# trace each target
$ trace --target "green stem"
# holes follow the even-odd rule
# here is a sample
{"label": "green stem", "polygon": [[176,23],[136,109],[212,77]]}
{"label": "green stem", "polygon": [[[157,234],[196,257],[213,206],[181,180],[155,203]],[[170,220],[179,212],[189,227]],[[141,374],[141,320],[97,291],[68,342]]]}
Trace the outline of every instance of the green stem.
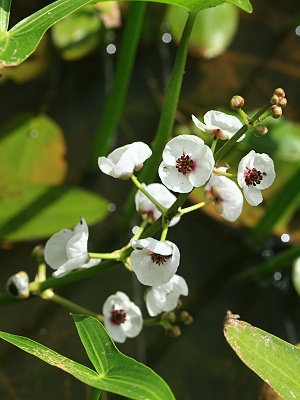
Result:
{"label": "green stem", "polygon": [[74,313],[87,315],[92,316],[96,318],[101,322],[105,321],[103,316],[81,306],[65,298],[54,293],[51,289],[47,289],[46,291],[42,292],[39,296],[44,299],[46,300],[50,300],[69,310],[70,312]]}
{"label": "green stem", "polygon": [[10,15],[11,1],[12,0],[0,0],[0,32],[6,32],[8,29]]}
{"label": "green stem", "polygon": [[272,104],[268,103],[257,112],[250,120],[248,124],[244,125],[243,126],[236,134],[232,136],[232,138],[227,141],[215,154],[215,161],[217,162],[222,159],[229,150],[234,146],[236,142],[242,135],[246,133],[249,128],[249,126],[251,126],[259,119],[261,115],[263,115],[266,111],[271,105]]}
{"label": "green stem", "polygon": [[213,170],[213,174],[219,176],[223,176],[227,177],[231,179],[237,178],[237,174],[234,174],[221,171],[217,168],[215,167]]}
{"label": "green stem", "polygon": [[179,211],[179,215],[182,215],[196,210],[201,208],[207,204],[208,204],[212,202],[216,200],[215,199],[214,197],[207,200],[196,204],[189,207],[187,207],[183,209],[180,208],[178,211]]}
{"label": "green stem", "polygon": [[167,208],[163,207],[154,197],[150,195],[144,187],[139,181],[135,175],[131,175],[131,179],[137,188],[150,200],[163,215],[165,215],[167,211]]}
{"label": "green stem", "polygon": [[134,62],[139,41],[143,24],[146,7],[146,2],[129,2],[129,10],[119,55],[114,81],[108,98],[103,109],[101,118],[90,152],[88,159],[88,170],[95,170],[97,166],[98,155],[107,154],[110,146],[112,137],[115,133],[124,105],[132,73]]}
{"label": "green stem", "polygon": [[[156,176],[162,153],[165,145],[170,140],[174,124],[182,83],[188,50],[189,39],[197,13],[190,13],[185,26],[178,49],[174,65],[167,90],[163,107],[160,117],[159,123],[155,138],[152,144],[152,149],[153,153],[141,171],[139,177],[140,182],[145,182],[150,183],[154,178]],[[133,203],[136,190],[131,190],[124,207],[123,219],[121,222],[121,228],[126,230],[134,212]]]}
{"label": "green stem", "polygon": [[214,137],[211,147],[212,153],[214,154],[216,147],[216,145],[218,141],[217,137],[216,140]]}
{"label": "green stem", "polygon": [[92,395],[91,400],[99,400],[101,395],[101,390],[96,388],[93,388],[93,392]]}
{"label": "green stem", "polygon": [[121,251],[114,251],[116,252],[108,253],[89,253],[89,257],[91,258],[102,259],[109,259],[120,260],[122,257],[123,252]]}

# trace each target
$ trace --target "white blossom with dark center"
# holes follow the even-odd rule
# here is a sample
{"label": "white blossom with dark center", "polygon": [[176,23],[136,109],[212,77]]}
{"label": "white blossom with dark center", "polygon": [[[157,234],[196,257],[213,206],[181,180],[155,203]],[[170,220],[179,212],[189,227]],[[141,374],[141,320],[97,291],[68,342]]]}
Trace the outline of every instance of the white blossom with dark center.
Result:
{"label": "white blossom with dark center", "polygon": [[132,338],[137,336],[141,332],[143,324],[143,320],[141,312],[138,306],[130,300],[126,294],[120,291],[115,294],[108,297],[103,306],[104,324],[108,332],[114,341],[121,343],[125,342],[126,338]]}
{"label": "white blossom with dark center", "polygon": [[274,181],[276,175],[275,173],[273,160],[265,153],[260,154],[255,152],[256,151],[252,150],[240,161],[238,168],[238,175],[237,179],[239,185],[243,190],[244,195],[247,201],[251,205],[256,206],[261,203],[263,199],[261,191],[271,186]]}
{"label": "white blossom with dark center", "polygon": [[163,160],[159,167],[159,175],[162,182],[167,188],[175,192],[184,193],[190,192],[193,188],[202,186],[209,178],[212,172],[214,165],[214,158],[211,149],[206,145],[202,139],[194,135],[181,135],[168,142],[163,151]]}

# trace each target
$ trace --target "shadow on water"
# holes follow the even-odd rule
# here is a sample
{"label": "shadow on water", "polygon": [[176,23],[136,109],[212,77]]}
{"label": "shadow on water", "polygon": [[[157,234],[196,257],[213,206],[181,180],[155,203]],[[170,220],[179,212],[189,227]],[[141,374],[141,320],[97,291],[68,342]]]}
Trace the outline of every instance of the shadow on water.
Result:
{"label": "shadow on water", "polygon": [[[227,227],[200,212],[185,217],[179,227],[171,228],[169,237],[180,246],[181,264],[178,272],[187,280],[190,292],[188,298],[183,298],[183,305],[194,317],[193,325],[182,327],[182,335],[175,339],[167,338],[160,328],[147,328],[140,337],[128,341],[118,347],[125,353],[147,363],[169,383],[178,400],[203,399],[253,400],[257,398],[262,381],[242,364],[225,341],[222,331],[222,322],[227,309],[240,314],[243,319],[293,343],[299,341],[299,300],[290,282],[290,272],[283,272],[279,279],[272,277],[259,282],[239,282],[232,279],[238,272],[262,262],[261,249],[247,244],[247,231]],[[277,86],[283,86],[288,94],[289,106],[285,113],[287,117],[299,121],[299,104],[297,87],[300,79],[300,40],[288,26],[295,25],[298,8],[295,1],[261,1],[255,0],[253,16],[242,13],[238,35],[228,51],[216,59],[206,61],[189,58],[179,110],[187,117],[196,110],[201,113],[217,106],[227,104],[230,97],[238,93],[246,97],[250,108],[257,105],[257,99],[263,103]],[[3,120],[20,110],[28,111],[37,110],[52,74],[58,76],[48,112],[63,127],[68,147],[69,181],[77,183],[83,169],[89,143],[98,121],[98,112],[104,101],[104,74],[101,55],[95,54],[79,62],[59,63],[53,66],[54,70],[30,82],[18,86],[8,81],[0,90],[8,100],[0,111]],[[90,399],[91,390],[58,369],[53,368],[1,341],[0,388],[0,400],[59,399],[63,400]],[[30,337],[77,361],[90,366],[76,333],[72,320],[64,309],[35,298],[24,304],[20,303],[1,309],[1,330]],[[150,142],[156,129],[159,113],[153,87],[162,87],[164,80],[160,72],[161,53],[155,43],[148,42],[140,47],[133,80],[117,141],[122,144],[137,137]],[[117,268],[103,276],[62,288],[58,292],[87,308],[101,312],[102,304],[109,295],[120,289],[138,300],[145,289],[132,280],[125,269]],[[31,280],[35,274],[35,267],[30,255],[35,243],[20,243],[1,250],[2,271],[0,281],[2,289],[8,277],[19,270],[28,270]],[[97,249],[99,244],[105,249],[124,244],[114,231],[116,216],[112,214],[104,223],[92,228],[90,247]],[[94,184],[96,189],[116,204],[118,213],[129,185],[98,175]],[[266,245],[275,253],[283,248],[279,239],[271,238]],[[168,56],[172,62],[176,47],[171,43]],[[102,398],[110,400],[120,397],[107,394]]]}

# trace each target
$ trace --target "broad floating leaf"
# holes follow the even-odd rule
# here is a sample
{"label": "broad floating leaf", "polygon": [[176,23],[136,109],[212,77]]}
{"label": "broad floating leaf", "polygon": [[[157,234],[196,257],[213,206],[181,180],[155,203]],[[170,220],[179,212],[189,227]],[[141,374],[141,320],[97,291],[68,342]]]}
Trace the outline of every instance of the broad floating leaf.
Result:
{"label": "broad floating leaf", "polygon": [[[239,18],[238,10],[233,4],[225,3],[220,6],[203,10],[199,12],[195,20],[189,42],[189,52],[193,55],[202,57],[208,59],[215,57],[223,53],[230,44],[237,30]],[[169,6],[166,15],[166,22],[176,43],[180,41],[185,24],[188,17],[188,10],[174,6]]]}
{"label": "broad floating leaf", "polygon": [[228,310],[224,325],[224,334],[227,341],[242,361],[259,376],[266,382],[285,400],[293,400],[299,398],[300,392],[300,349],[293,345],[282,340],[277,337],[247,323],[239,320],[239,316],[231,314]]}
{"label": "broad floating leaf", "polygon": [[124,355],[116,348],[102,324],[96,319],[89,316],[77,315],[73,315],[78,332],[88,354],[97,371],[96,372],[87,367],[59,354],[43,345],[25,337],[9,334],[4,332],[0,332],[0,338],[18,347],[24,351],[37,357],[49,364],[65,371],[84,383],[95,388],[112,392],[130,399],[143,400],[176,400],[169,387],[153,370],[131,358]]}
{"label": "broad floating leaf", "polygon": [[[0,32],[0,68],[18,65],[26,59],[33,53],[44,34],[49,28],[62,19],[83,6],[94,2],[96,0],[58,0],[26,18],[21,21],[8,31]],[[225,2],[230,2],[248,12],[252,12],[252,7],[249,0],[160,0],[156,2],[171,4],[181,6],[193,12],[197,12],[203,9],[216,6]],[[134,0],[137,1],[144,1],[142,0]]]}
{"label": "broad floating leaf", "polygon": [[0,219],[0,238],[5,240],[14,241],[21,241],[47,237],[63,228],[69,227],[72,228],[78,221],[80,217],[84,217],[89,224],[102,221],[108,213],[108,201],[100,196],[81,188],[66,186],[57,186],[53,187],[45,185],[13,185],[0,189],[0,206],[1,210]]}
{"label": "broad floating leaf", "polygon": [[88,54],[98,46],[101,36],[100,31],[102,23],[99,15],[94,7],[88,5],[76,11],[54,25],[51,30],[52,38],[55,45],[60,51],[64,59],[69,60],[74,60],[79,59]]}
{"label": "broad floating leaf", "polygon": [[13,120],[2,129],[0,135],[0,150],[1,168],[0,173],[1,191],[6,185],[17,184],[44,184],[55,185],[60,184],[65,180],[67,165],[64,157],[66,152],[66,147],[64,137],[61,128],[51,118],[44,114],[34,115],[23,115]]}

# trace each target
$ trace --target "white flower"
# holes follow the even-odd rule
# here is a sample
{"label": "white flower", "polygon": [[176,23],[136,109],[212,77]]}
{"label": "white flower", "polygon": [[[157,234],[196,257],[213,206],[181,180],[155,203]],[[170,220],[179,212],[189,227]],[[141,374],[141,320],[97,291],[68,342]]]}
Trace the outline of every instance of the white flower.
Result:
{"label": "white flower", "polygon": [[88,268],[100,263],[102,259],[89,259],[87,247],[89,233],[87,224],[84,218],[81,218],[75,227],[74,231],[67,229],[62,230],[50,237],[45,246],[44,255],[46,263],[52,268],[56,270],[53,274],[54,277],[61,277],[73,270],[79,268]]}
{"label": "white flower", "polygon": [[[159,183],[152,183],[154,184],[147,185],[143,184],[143,185],[147,192],[165,208],[170,208],[176,200],[176,197],[163,185]],[[161,216],[161,212],[157,208],[140,190],[138,190],[135,197],[136,210],[142,215],[145,214],[150,217],[151,223],[153,223]],[[180,217],[174,217],[171,222],[169,226],[174,226],[180,219]]]}
{"label": "white flower", "polygon": [[[205,186],[204,191],[205,197],[208,199],[213,197],[215,199],[213,203],[217,212],[225,219],[232,222],[236,220],[240,215],[242,211],[243,203],[243,197],[241,192],[236,183],[227,177],[224,176],[212,175],[207,185]],[[227,168],[219,168],[219,170],[223,170],[225,172]]]}
{"label": "white flower", "polygon": [[265,189],[271,186],[274,180],[276,175],[275,173],[273,160],[266,154],[259,154],[252,150],[240,161],[238,168],[238,175],[237,179],[240,187],[243,188],[243,192],[246,199],[249,204],[255,206],[259,204],[263,201],[261,190]]}
{"label": "white flower", "polygon": [[149,238],[137,240],[133,239],[131,240],[131,244],[134,249],[130,256],[130,260],[132,268],[140,282],[145,285],[152,286],[160,286],[170,281],[170,280],[175,274],[179,265],[180,259],[180,255],[178,247],[173,243],[169,241],[159,241],[150,237]]}
{"label": "white flower", "polygon": [[141,312],[138,306],[133,303],[125,293],[119,291],[115,294],[108,297],[103,306],[104,324],[108,332],[114,341],[121,343],[125,342],[126,337],[132,338],[137,336],[141,331],[143,323],[143,320]]}
{"label": "white flower", "polygon": [[[230,139],[243,125],[237,117],[229,115],[219,111],[211,110],[206,113],[203,118],[204,124],[200,121],[192,114],[192,119],[195,125],[202,131],[207,133],[212,136],[217,136],[218,139],[225,140]],[[245,135],[244,135],[239,139],[237,140],[238,142],[244,139]]]}
{"label": "white flower", "polygon": [[184,278],[178,275],[174,275],[169,282],[163,285],[157,287],[153,287],[147,291],[146,298],[146,305],[148,312],[150,316],[155,316],[163,312],[167,312],[173,310],[177,305],[180,295],[188,296],[188,287]]}
{"label": "white flower", "polygon": [[98,157],[98,163],[99,167],[102,172],[115,178],[125,179],[129,179],[133,172],[138,170],[142,168],[144,161],[150,157],[152,153],[150,147],[146,144],[142,142],[135,142],[116,149],[106,157]]}
{"label": "white flower", "polygon": [[209,178],[212,172],[214,165],[214,159],[213,154],[209,147],[205,145],[203,140],[194,135],[180,135],[167,143],[163,152],[163,160],[159,167],[159,175],[162,183],[170,190],[181,193],[188,193],[195,187],[202,186]]}

